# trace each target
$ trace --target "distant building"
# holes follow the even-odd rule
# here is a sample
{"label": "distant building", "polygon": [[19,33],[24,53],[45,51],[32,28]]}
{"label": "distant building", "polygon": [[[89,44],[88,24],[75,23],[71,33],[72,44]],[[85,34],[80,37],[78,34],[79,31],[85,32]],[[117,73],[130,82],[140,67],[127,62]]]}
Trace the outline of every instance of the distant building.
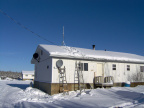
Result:
{"label": "distant building", "polygon": [[25,80],[34,80],[34,71],[22,71],[22,79]]}
{"label": "distant building", "polygon": [[[66,86],[62,83],[67,83],[68,90],[76,90],[76,86],[78,85],[77,89],[80,89],[81,87],[82,86],[78,83],[84,83],[86,89],[87,88],[94,87],[99,85],[102,83],[113,82],[113,86],[121,86],[128,81],[133,82],[139,81],[140,82],[144,82],[144,56],[140,56],[138,55],[125,53],[108,51],[104,50],[100,50],[88,49],[72,47],[63,46],[47,45],[39,45],[37,48],[35,53],[31,61],[32,64],[35,64],[35,72],[34,87],[38,88],[46,92],[51,95],[54,94],[58,93],[61,91],[61,87],[62,87]],[[61,75],[65,72],[66,73],[65,75]],[[107,82],[107,79],[111,79],[109,80]]]}

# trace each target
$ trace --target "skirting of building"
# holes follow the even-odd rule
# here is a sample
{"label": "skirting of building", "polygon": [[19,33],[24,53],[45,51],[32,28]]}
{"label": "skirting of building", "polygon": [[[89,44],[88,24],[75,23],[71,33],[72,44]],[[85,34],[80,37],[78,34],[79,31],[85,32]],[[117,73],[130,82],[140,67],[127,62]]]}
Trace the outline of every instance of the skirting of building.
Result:
{"label": "skirting of building", "polygon": [[[34,81],[34,87],[39,89],[49,94],[50,95],[56,94],[60,93],[60,90],[59,83],[48,83],[42,82]],[[68,89],[70,91],[78,90],[78,84],[71,83],[67,83]],[[91,89],[89,88],[93,87],[93,83],[89,84],[91,83],[86,83],[85,85],[85,89]]]}
{"label": "skirting of building", "polygon": [[[59,83],[48,83],[42,82],[34,81],[34,88],[37,88],[49,94],[50,95],[56,94],[60,93],[60,90]],[[78,84],[70,83],[66,84],[68,85],[68,90],[71,91],[78,90]],[[85,89],[87,89],[96,88],[100,86],[97,86],[92,83],[85,83]],[[132,82],[131,85],[131,87],[136,87],[138,85],[144,85],[144,82]],[[125,83],[114,83],[114,85],[112,86],[117,87],[124,87],[125,85]]]}

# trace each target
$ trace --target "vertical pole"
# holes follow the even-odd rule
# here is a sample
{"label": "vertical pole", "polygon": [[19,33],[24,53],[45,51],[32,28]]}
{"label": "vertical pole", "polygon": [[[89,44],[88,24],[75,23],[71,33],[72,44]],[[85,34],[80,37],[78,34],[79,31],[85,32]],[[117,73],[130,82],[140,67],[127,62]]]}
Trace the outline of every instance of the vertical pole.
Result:
{"label": "vertical pole", "polygon": [[65,45],[64,40],[64,25],[63,28],[63,43],[62,41],[63,47]]}

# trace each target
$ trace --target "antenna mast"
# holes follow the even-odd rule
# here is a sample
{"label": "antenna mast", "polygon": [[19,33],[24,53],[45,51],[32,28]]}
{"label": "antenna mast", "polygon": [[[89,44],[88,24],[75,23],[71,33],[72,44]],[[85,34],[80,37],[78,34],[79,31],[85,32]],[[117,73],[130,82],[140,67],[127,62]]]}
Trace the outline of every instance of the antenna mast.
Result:
{"label": "antenna mast", "polygon": [[64,25],[63,27],[63,40],[62,45],[65,46],[64,37]]}

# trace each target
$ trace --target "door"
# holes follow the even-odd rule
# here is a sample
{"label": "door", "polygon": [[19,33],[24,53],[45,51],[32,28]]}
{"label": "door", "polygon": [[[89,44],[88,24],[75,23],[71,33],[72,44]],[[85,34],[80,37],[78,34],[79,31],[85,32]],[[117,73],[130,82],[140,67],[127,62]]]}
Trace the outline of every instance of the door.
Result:
{"label": "door", "polygon": [[103,64],[101,63],[97,63],[97,69],[96,76],[103,76]]}
{"label": "door", "polygon": [[103,64],[101,63],[97,63],[97,69],[95,70],[97,70],[94,74],[95,77],[94,78],[95,85],[97,83],[103,83],[104,82],[104,78],[103,75],[104,77],[103,70]]}

